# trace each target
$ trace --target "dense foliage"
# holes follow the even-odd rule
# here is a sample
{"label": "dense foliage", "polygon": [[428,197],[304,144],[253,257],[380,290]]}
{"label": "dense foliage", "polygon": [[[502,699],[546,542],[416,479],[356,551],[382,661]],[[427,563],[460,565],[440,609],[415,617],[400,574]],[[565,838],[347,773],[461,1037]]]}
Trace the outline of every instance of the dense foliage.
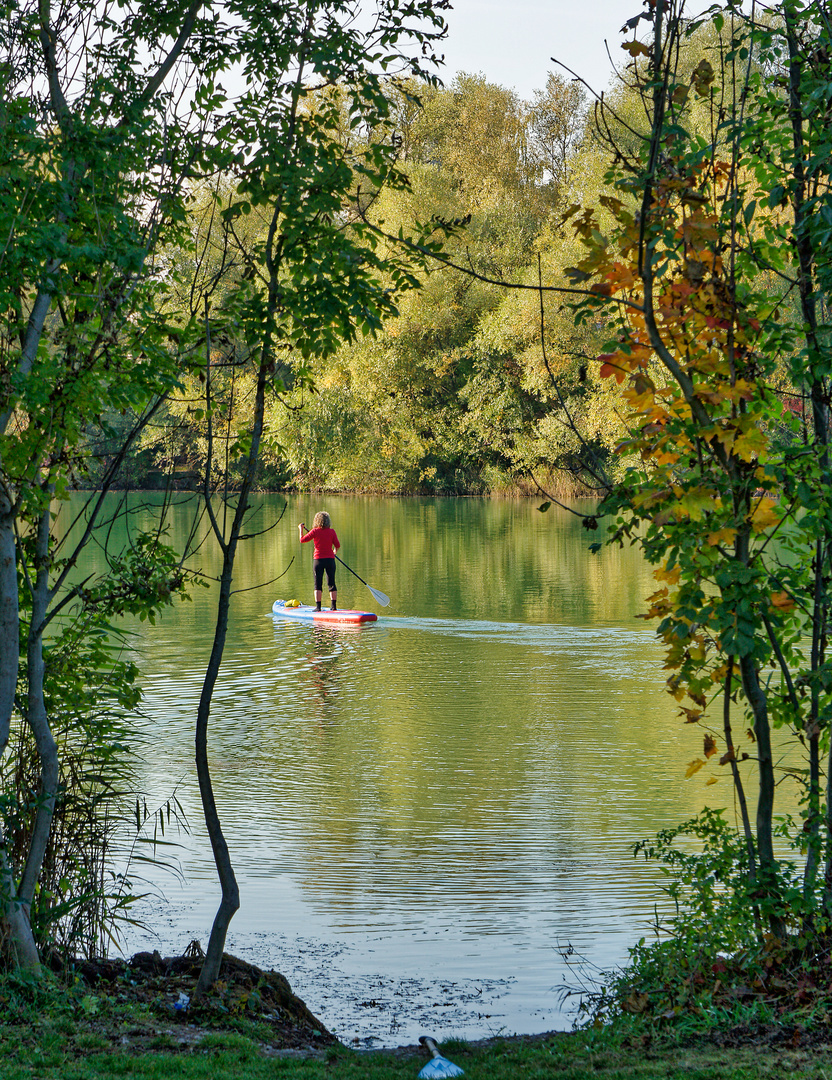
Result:
{"label": "dense foliage", "polygon": [[[179,408],[198,425],[203,511],[223,553],[215,638],[196,721],[197,767],[208,829],[223,885],[223,905],[202,972],[208,985],[215,978],[236,888],[213,800],[206,750],[208,712],[223,648],[235,556],[268,430],[266,408],[291,388],[310,386],[309,360],[380,328],[400,292],[417,284],[408,256],[378,254],[360,219],[347,227],[344,218],[354,184],[376,193],[401,184],[385,80],[430,81],[444,0],[380,0],[363,30],[353,24],[358,11],[346,0],[235,0],[226,4],[85,3],[55,8],[43,1],[11,6],[0,28],[0,231],[0,595],[0,921],[3,958],[37,972],[43,939],[61,937],[73,948],[99,949],[107,922],[100,917],[102,831],[84,831],[120,778],[117,751],[125,715],[136,708],[135,670],[112,650],[114,618],[128,614],[150,619],[187,588],[187,548],[173,552],[166,543],[163,514],[157,530],[133,537],[128,551],[112,550],[104,496],[152,425]],[[58,521],[66,491],[79,484],[97,487],[77,522]],[[100,571],[79,581],[78,554],[95,543],[103,554]],[[82,900],[91,920],[81,933],[67,932]],[[367,129],[374,136],[351,148],[346,132]],[[220,82],[226,75],[244,87],[232,94]],[[98,845],[85,864],[83,845]]]}
{"label": "dense foliage", "polygon": [[[106,550],[101,575],[79,583],[74,564],[101,519],[97,496],[74,528],[55,528],[54,509],[70,485],[200,486],[205,514],[223,554],[216,632],[196,725],[198,778],[224,894],[204,971],[215,979],[227,924],[239,901],[207,771],[207,722],[224,644],[236,547],[246,534],[247,496],[255,486],[452,493],[565,482],[603,496],[588,530],[607,518],[611,542],[639,544],[656,570],[648,611],[667,647],[668,684],[685,723],[700,726],[702,749],[687,774],[730,783],[738,827],[710,813],[649,849],[679,869],[672,942],[636,949],[634,969],[605,1008],[676,1009],[697,977],[743,952],[762,982],[772,955],[827,957],[832,899],[832,684],[828,646],[832,540],[830,433],[830,10],[827,3],[778,0],[757,17],[731,1],[686,19],[683,0],[648,0],[630,22],[622,82],[591,111],[577,86],[553,74],[531,103],[476,76],[438,87],[425,61],[443,30],[439,2],[381,3],[371,30],[359,33],[343,0],[236,1],[226,12],[208,7],[89,6],[87,22],[40,2],[4,23],[0,155],[0,446],[0,746],[4,751],[0,896],[14,959],[36,970],[38,944],[56,928],[92,949],[105,931],[99,914],[78,934],[69,930],[81,897],[100,895],[100,864],[83,865],[84,828],[67,844],[54,816],[71,804],[94,813],[98,794],[83,784],[86,764],[111,769],[123,714],[136,706],[132,669],[110,655],[111,620],[126,613],[150,619],[186,588],[185,552],[170,552],[163,531],[137,537],[129,553]],[[799,820],[778,818],[777,783],[785,776],[798,787]],[[247,88],[233,96],[219,82],[233,61]],[[701,855],[678,852],[679,836],[704,844]],[[777,770],[775,739],[789,767]]]}
{"label": "dense foliage", "polygon": [[[658,0],[630,24],[650,23],[650,37],[629,41],[630,75],[644,103],[642,124],[624,141],[609,124],[613,160],[602,217],[594,207],[569,208],[584,250],[570,276],[589,291],[577,314],[608,333],[599,375],[621,386],[628,431],[619,448],[628,466],[598,510],[613,519],[607,539],[639,545],[655,568],[656,587],[647,611],[665,645],[669,687],[684,722],[701,728],[701,753],[690,762],[687,775],[730,784],[736,827],[707,814],[682,832],[706,843],[702,854],[689,858],[668,834],[655,850],[682,871],[676,898],[684,902],[670,942],[636,951],[635,976],[624,981],[641,1011],[699,1004],[737,974],[768,998],[790,971],[823,983],[832,911],[832,819],[830,813],[832,687],[828,643],[832,543],[829,314],[832,145],[827,117],[832,94],[829,5],[787,0],[769,6],[760,18],[731,2],[689,21],[679,0]],[[800,807],[793,822],[777,807],[790,798]],[[693,66],[689,60],[690,42],[707,45]]]}
{"label": "dense foliage", "polygon": [[[386,81],[389,115],[403,183],[384,187],[356,178],[353,197],[339,211],[346,237],[364,245],[367,260],[386,260],[385,290],[398,290],[405,282],[394,270],[402,254],[423,255],[433,242],[444,240],[444,260],[427,259],[410,283],[421,285],[404,296],[379,333],[339,345],[333,352],[293,348],[280,356],[285,393],[267,411],[273,439],[263,450],[256,483],[264,489],[313,488],[350,490],[464,492],[511,488],[527,473],[575,463],[581,447],[563,418],[566,398],[607,458],[619,430],[613,407],[618,395],[584,368],[599,335],[576,328],[558,301],[546,299],[542,315],[536,287],[540,274],[568,285],[562,270],[577,257],[574,238],[559,226],[563,211],[577,188],[590,195],[603,182],[602,150],[587,118],[585,95],[577,85],[553,74],[531,104],[478,76],[459,76],[449,87],[428,87],[418,108],[416,83]],[[127,486],[192,485],[206,458],[205,416],[193,406],[200,387],[186,378],[182,395],[171,398],[142,433],[122,469],[120,482]],[[190,227],[203,251],[201,257],[175,249],[171,252],[186,289],[216,273],[227,245],[219,218],[204,192],[189,208]],[[309,107],[333,110],[331,125],[353,165],[381,147],[382,126],[349,122],[343,101],[317,94]],[[235,241],[256,248],[268,225],[255,205],[235,226]],[[244,258],[227,263],[217,292],[228,299],[243,276]],[[245,382],[239,381],[238,406],[228,418],[232,431],[245,413]],[[106,456],[107,438],[96,436],[91,449]],[[227,180],[215,190],[229,200],[234,189]],[[521,292],[506,292],[505,284],[523,283]],[[402,236],[421,246],[402,247]],[[540,351],[541,326],[547,353]]]}

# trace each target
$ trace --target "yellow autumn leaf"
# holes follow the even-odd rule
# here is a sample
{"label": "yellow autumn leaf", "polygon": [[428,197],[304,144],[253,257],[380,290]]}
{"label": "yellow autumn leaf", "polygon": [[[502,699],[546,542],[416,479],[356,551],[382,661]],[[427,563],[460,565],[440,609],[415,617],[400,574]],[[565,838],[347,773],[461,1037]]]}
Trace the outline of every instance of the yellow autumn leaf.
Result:
{"label": "yellow autumn leaf", "polygon": [[733,452],[746,461],[751,461],[753,457],[758,456],[768,448],[768,440],[765,434],[760,430],[755,428],[739,433],[733,443]]}
{"label": "yellow autumn leaf", "polygon": [[664,581],[672,585],[678,583],[681,575],[681,568],[677,565],[671,570],[661,567],[653,571],[654,578],[659,581]]}
{"label": "yellow autumn leaf", "polygon": [[650,56],[650,50],[649,46],[637,40],[631,40],[621,43],[621,49],[628,52],[632,58],[640,56]]}
{"label": "yellow autumn leaf", "polygon": [[743,379],[738,378],[730,389],[725,392],[733,399],[742,399],[749,400],[753,397],[755,390],[755,384]]}
{"label": "yellow autumn leaf", "polygon": [[774,500],[767,496],[763,496],[758,501],[751,516],[750,521],[753,530],[758,532],[775,526],[780,523],[781,517],[777,510],[777,506]]}
{"label": "yellow autumn leaf", "polygon": [[715,784],[719,782],[719,778],[717,777],[710,777],[706,782],[706,786],[709,786]]}
{"label": "yellow autumn leaf", "polygon": [[649,490],[644,493],[636,494],[632,501],[634,506],[638,509],[648,509],[667,499],[672,494],[677,494],[678,488],[669,489],[665,488],[658,490]]}
{"label": "yellow autumn leaf", "polygon": [[688,779],[701,769],[705,765],[705,761],[701,759],[695,759],[689,763],[689,764],[685,774],[685,778]]}
{"label": "yellow autumn leaf", "polygon": [[714,430],[713,435],[707,433],[706,437],[710,440],[711,438],[720,443],[726,452],[730,452],[736,439],[736,431],[729,425],[724,427],[720,427]]}
{"label": "yellow autumn leaf", "polygon": [[653,404],[654,396],[652,389],[648,389],[640,391],[633,389],[628,389],[622,394],[633,412],[643,412]]}

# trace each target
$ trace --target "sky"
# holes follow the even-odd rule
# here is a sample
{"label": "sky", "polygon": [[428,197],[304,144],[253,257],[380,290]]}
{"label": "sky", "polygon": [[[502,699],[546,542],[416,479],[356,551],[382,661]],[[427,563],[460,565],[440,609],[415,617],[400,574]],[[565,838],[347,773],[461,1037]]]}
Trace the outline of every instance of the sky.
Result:
{"label": "sky", "polygon": [[616,64],[630,58],[619,48],[624,36],[619,32],[625,21],[643,10],[642,0],[452,0],[453,10],[445,13],[449,28],[448,37],[444,43],[445,64],[440,77],[447,85],[458,71],[481,73],[490,81],[516,90],[521,98],[530,99],[535,89],[543,89],[549,71],[559,70],[550,58],[556,57],[581,76],[597,91],[606,89],[611,73],[610,61],[606,51],[605,38]]}

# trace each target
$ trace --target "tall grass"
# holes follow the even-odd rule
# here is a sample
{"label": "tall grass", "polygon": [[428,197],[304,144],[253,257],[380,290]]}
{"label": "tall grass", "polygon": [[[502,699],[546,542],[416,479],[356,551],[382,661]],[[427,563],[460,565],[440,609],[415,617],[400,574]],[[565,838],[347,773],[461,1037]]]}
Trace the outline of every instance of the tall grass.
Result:
{"label": "tall grass", "polygon": [[[118,942],[121,929],[134,921],[131,910],[142,885],[141,868],[147,862],[170,861],[175,844],[171,832],[188,826],[175,792],[160,806],[149,806],[137,785],[137,748],[140,743],[137,726],[140,693],[135,683],[136,666],[122,655],[123,636],[99,625],[91,636],[82,637],[77,626],[60,636],[49,649],[49,710],[60,759],[60,781],[48,846],[30,917],[35,938],[43,957],[53,962],[104,956]],[[15,719],[9,746],[0,766],[0,810],[7,839],[7,853],[16,876],[22,873],[39,802],[40,762],[34,738],[22,708]]]}

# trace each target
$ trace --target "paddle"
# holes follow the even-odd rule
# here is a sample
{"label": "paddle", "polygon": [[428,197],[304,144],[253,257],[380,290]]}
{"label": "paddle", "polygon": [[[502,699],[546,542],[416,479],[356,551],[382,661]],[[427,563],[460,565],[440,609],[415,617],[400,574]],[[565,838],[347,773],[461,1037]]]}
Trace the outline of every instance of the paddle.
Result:
{"label": "paddle", "polygon": [[360,581],[367,587],[375,599],[381,606],[386,607],[390,604],[390,599],[382,592],[372,587],[341,559],[336,554],[335,558]]}
{"label": "paddle", "polygon": [[439,1052],[436,1043],[432,1038],[420,1035],[419,1042],[432,1052],[433,1058],[418,1074],[419,1080],[447,1080],[451,1078],[463,1076],[464,1072],[461,1068],[442,1056]]}

